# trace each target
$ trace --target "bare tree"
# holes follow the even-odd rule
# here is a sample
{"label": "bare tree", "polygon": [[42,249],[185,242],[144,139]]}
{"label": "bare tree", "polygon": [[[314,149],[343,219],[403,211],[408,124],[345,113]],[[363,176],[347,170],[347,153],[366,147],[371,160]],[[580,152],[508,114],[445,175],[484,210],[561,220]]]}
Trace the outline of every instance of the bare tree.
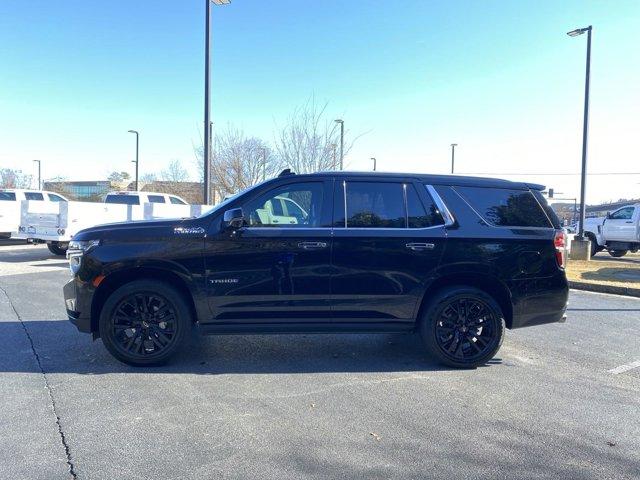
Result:
{"label": "bare tree", "polygon": [[[321,106],[315,104],[315,100],[312,96],[304,105],[295,109],[289,118],[286,126],[279,131],[275,140],[276,148],[281,164],[293,169],[296,173],[309,173],[326,170],[334,170],[340,167],[340,130],[333,118],[328,118],[326,113],[328,102]],[[349,142],[347,138],[348,131],[345,130],[344,157],[351,149],[355,140]]]}
{"label": "bare tree", "polygon": [[[255,137],[247,137],[243,131],[229,125],[224,130],[214,133],[211,164],[211,184],[213,189],[223,198],[243,190],[265,179],[275,176],[280,170],[280,161],[273,151],[262,139]],[[203,178],[203,162],[202,147],[194,149],[196,164],[200,173],[200,178]]]}
{"label": "bare tree", "polygon": [[29,188],[31,184],[32,176],[24,174],[21,170],[16,170],[8,168],[2,168],[0,171],[0,188]]}
{"label": "bare tree", "polygon": [[182,167],[180,161],[176,159],[170,161],[168,168],[160,172],[160,176],[163,181],[166,181],[174,183],[189,181],[189,175],[186,169]]}
{"label": "bare tree", "polygon": [[129,173],[125,171],[121,171],[121,172],[114,171],[107,176],[107,180],[109,181],[116,182],[122,182],[130,179],[131,178]]}

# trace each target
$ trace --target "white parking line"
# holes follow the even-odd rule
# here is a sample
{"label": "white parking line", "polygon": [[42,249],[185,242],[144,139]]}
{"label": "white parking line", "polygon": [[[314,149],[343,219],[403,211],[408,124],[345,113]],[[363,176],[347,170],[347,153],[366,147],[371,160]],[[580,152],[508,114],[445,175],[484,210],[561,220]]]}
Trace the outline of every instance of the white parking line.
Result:
{"label": "white parking line", "polygon": [[611,373],[614,374],[618,374],[640,367],[640,360],[633,362],[616,367],[608,371]]}

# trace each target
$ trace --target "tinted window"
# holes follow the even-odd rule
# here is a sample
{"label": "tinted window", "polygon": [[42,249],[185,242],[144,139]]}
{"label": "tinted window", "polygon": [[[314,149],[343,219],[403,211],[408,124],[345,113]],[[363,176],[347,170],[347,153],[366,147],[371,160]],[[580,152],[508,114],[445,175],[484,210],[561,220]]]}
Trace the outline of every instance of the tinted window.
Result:
{"label": "tinted window", "polygon": [[108,195],[105,200],[105,203],[116,204],[139,205],[139,197],[136,195]]}
{"label": "tinted window", "polygon": [[0,192],[0,201],[14,201],[16,200],[16,196],[14,192]]}
{"label": "tinted window", "polygon": [[44,197],[42,193],[38,192],[25,192],[25,199],[28,200],[40,200],[40,201],[44,200]]}
{"label": "tinted window", "polygon": [[57,195],[53,194],[48,194],[49,200],[53,202],[64,202],[67,201],[63,198]]}
{"label": "tinted window", "polygon": [[[430,197],[427,205],[423,205],[413,185],[407,183],[406,188],[406,192],[408,219],[408,228],[424,228],[444,224],[443,219],[436,206]],[[428,208],[425,210],[425,206]]]}
{"label": "tinted window", "polygon": [[165,199],[164,196],[156,195],[148,195],[149,204],[150,203],[165,203]]}
{"label": "tinted window", "polygon": [[[246,219],[247,225],[251,227],[302,227],[311,228],[320,226],[320,216],[322,211],[323,193],[323,184],[319,182],[306,182],[285,185],[271,190],[246,204],[243,208]],[[297,208],[286,208],[291,201]]]}
{"label": "tinted window", "polygon": [[534,195],[544,210],[552,224],[554,228],[559,229],[561,226],[560,220],[554,210],[552,209],[547,200],[540,191],[536,190],[532,190]]}
{"label": "tinted window", "polygon": [[489,223],[496,226],[531,227],[551,227],[549,220],[542,208],[529,190],[516,190],[496,188],[472,187],[455,187],[456,191],[463,196],[472,207]]}
{"label": "tinted window", "polygon": [[174,197],[169,197],[170,199],[170,203],[173,204],[185,205],[187,204],[178,198]]}
{"label": "tinted window", "polygon": [[[406,228],[406,218],[405,214],[403,185],[399,183],[365,182],[346,182],[346,215],[347,219],[346,226],[350,228]],[[337,219],[336,226],[344,226],[344,213],[341,219]]]}
{"label": "tinted window", "polygon": [[611,214],[610,219],[627,220],[628,220],[632,219],[634,210],[634,207],[625,207]]}

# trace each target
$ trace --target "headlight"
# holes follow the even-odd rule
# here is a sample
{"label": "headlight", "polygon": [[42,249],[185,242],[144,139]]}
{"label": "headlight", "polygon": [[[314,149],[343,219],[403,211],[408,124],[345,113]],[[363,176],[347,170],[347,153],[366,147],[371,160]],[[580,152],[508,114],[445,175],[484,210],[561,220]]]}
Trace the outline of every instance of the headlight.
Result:
{"label": "headlight", "polygon": [[71,272],[75,275],[79,270],[81,266],[82,256],[100,244],[101,240],[77,241],[72,240],[69,243],[67,251],[67,255]]}
{"label": "headlight", "polygon": [[73,240],[69,242],[67,253],[68,258],[69,257],[77,255],[82,255],[89,252],[92,249],[101,244],[101,240],[76,241]]}

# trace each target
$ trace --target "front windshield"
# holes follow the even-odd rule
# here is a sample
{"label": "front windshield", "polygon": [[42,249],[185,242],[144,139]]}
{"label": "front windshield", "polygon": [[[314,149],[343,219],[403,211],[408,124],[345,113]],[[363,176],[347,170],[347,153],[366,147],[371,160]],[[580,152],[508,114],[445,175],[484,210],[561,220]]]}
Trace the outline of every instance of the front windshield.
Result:
{"label": "front windshield", "polygon": [[218,211],[223,208],[241,195],[259,186],[264,182],[260,183],[252,186],[246,189],[236,193],[230,196],[225,197],[223,201],[213,207],[212,209],[202,213],[198,218],[202,218]]}

